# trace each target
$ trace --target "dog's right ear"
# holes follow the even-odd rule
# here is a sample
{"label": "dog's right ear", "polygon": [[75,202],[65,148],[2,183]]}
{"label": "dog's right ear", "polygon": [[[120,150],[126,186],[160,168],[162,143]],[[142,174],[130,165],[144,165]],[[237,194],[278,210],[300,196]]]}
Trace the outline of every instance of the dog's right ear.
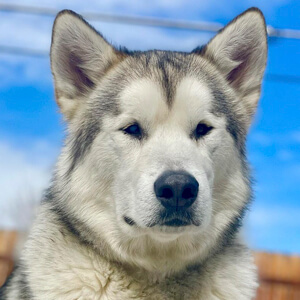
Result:
{"label": "dog's right ear", "polygon": [[63,10],[57,16],[54,23],[52,35],[51,54],[51,68],[54,77],[56,100],[67,120],[70,120],[79,106],[83,104],[84,100],[104,74],[115,64],[119,62],[125,57],[124,53],[118,51],[112,46],[92,27],[79,15],[69,10]]}
{"label": "dog's right ear", "polygon": [[236,91],[239,99],[245,106],[247,113],[247,122],[250,126],[251,119],[256,109],[260,94],[262,80],[266,64],[267,56],[267,34],[265,20],[261,11],[256,8],[250,8],[233,20],[226,26],[204,47],[194,53],[199,53],[215,65],[223,75],[232,88]]}

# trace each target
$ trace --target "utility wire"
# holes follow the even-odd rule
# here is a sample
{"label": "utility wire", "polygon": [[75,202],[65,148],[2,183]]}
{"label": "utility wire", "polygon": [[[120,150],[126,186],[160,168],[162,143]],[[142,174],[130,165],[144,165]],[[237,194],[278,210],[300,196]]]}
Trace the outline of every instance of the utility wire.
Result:
{"label": "utility wire", "polygon": [[[40,58],[48,58],[49,56],[49,51],[37,50],[28,48],[24,48],[11,46],[4,46],[0,45],[0,53],[2,53],[12,55],[19,55],[30,56]],[[294,84],[300,84],[300,76],[294,75],[292,75],[276,74],[269,73],[265,75],[265,79],[269,81],[278,82],[282,82]]]}
{"label": "utility wire", "polygon": [[18,55],[22,56],[22,55],[26,56],[39,57],[48,57],[50,52],[48,51],[32,49],[28,48],[18,47],[12,46],[0,45],[0,53],[2,53],[14,55]]}
{"label": "utility wire", "polygon": [[[216,32],[223,28],[224,24],[217,23],[213,22],[195,21],[188,21],[167,19],[150,17],[145,17],[125,15],[110,14],[98,13],[83,13],[82,15],[89,20],[106,22],[123,23],[137,25],[159,27],[188,30],[197,31],[212,32]],[[0,11],[17,13],[30,14],[55,17],[58,12],[58,10],[52,8],[48,8],[29,6],[16,5],[10,4],[0,3]],[[269,25],[268,24],[267,29],[269,37],[291,39],[300,39],[300,30],[287,29],[283,29],[275,28]]]}
{"label": "utility wire", "polygon": [[276,82],[281,82],[295,84],[300,84],[300,76],[295,75],[283,74],[278,74],[268,73],[265,75],[265,79],[269,81]]}
{"label": "utility wire", "polygon": [[[219,23],[207,22],[193,22],[173,20],[157,18],[142,17],[134,16],[116,15],[96,13],[83,13],[82,15],[87,19],[97,21],[120,23],[132,24],[146,26],[150,26],[189,30],[211,32],[218,32],[224,25]],[[58,13],[57,9],[28,6],[4,4],[0,4],[0,11],[18,13],[30,14],[54,17]],[[49,57],[49,51],[39,50],[27,48],[11,46],[0,45],[0,52],[3,53],[15,55],[22,55],[36,57]],[[300,39],[300,30],[280,29],[276,29],[268,25],[268,35],[271,37],[293,39]],[[269,73],[265,75],[266,80],[277,82],[282,82],[300,84],[300,76],[294,75],[272,74]]]}

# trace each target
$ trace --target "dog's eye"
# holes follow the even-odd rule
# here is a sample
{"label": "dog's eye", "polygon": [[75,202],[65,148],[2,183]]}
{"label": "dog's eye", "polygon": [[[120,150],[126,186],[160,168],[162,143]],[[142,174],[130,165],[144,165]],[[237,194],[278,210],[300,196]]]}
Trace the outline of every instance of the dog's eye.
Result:
{"label": "dog's eye", "polygon": [[131,125],[123,129],[122,129],[124,133],[128,134],[136,138],[140,139],[142,136],[142,130],[139,125],[140,124],[135,123]]}
{"label": "dog's eye", "polygon": [[198,139],[204,136],[210,132],[210,131],[214,128],[203,123],[199,123],[196,128],[194,133],[194,137],[195,135],[196,139]]}

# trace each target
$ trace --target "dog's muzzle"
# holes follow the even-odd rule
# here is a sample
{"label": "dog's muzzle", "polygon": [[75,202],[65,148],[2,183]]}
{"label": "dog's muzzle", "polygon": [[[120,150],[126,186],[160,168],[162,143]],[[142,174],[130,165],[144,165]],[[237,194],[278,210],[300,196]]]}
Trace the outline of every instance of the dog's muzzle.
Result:
{"label": "dog's muzzle", "polygon": [[[155,220],[146,225],[148,227],[160,226],[177,227],[187,226],[191,225],[200,226],[200,221],[195,218],[194,209],[192,206],[197,198],[199,190],[199,184],[195,177],[184,171],[166,171],[154,182],[154,190],[156,197],[162,205],[162,209]],[[136,224],[134,220],[127,216],[123,216],[124,222],[131,226],[135,226]]]}

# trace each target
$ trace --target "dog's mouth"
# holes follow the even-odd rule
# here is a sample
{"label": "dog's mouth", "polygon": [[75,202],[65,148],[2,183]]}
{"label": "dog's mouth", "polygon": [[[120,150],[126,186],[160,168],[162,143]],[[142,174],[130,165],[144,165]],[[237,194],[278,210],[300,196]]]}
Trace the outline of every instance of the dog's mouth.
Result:
{"label": "dog's mouth", "polygon": [[191,225],[191,222],[190,221],[182,220],[177,218],[173,218],[175,219],[172,219],[168,221],[166,221],[160,224],[160,225],[165,226],[178,227]]}
{"label": "dog's mouth", "polygon": [[[190,225],[197,226],[201,226],[200,221],[197,221],[191,213],[185,214],[172,214],[172,215],[163,213],[165,214],[160,215],[158,219],[153,221],[146,224],[146,227],[150,228],[155,226],[160,227],[179,227],[192,226]],[[137,226],[138,226],[135,221],[131,218],[127,216],[124,216],[123,219],[125,223],[132,227]]]}
{"label": "dog's mouth", "polygon": [[165,211],[162,211],[159,217],[159,219],[156,225],[162,226],[179,227],[187,226],[191,225],[198,226],[201,224],[197,221],[194,214],[193,210],[177,211],[163,210]]}
{"label": "dog's mouth", "polygon": [[194,218],[192,219],[175,218],[171,218],[171,219],[160,221],[159,222],[150,224],[151,225],[147,227],[159,226],[162,227],[160,226],[166,227],[164,226],[173,227],[180,227],[193,226],[197,226],[197,227],[201,225],[200,221],[195,220]]}

